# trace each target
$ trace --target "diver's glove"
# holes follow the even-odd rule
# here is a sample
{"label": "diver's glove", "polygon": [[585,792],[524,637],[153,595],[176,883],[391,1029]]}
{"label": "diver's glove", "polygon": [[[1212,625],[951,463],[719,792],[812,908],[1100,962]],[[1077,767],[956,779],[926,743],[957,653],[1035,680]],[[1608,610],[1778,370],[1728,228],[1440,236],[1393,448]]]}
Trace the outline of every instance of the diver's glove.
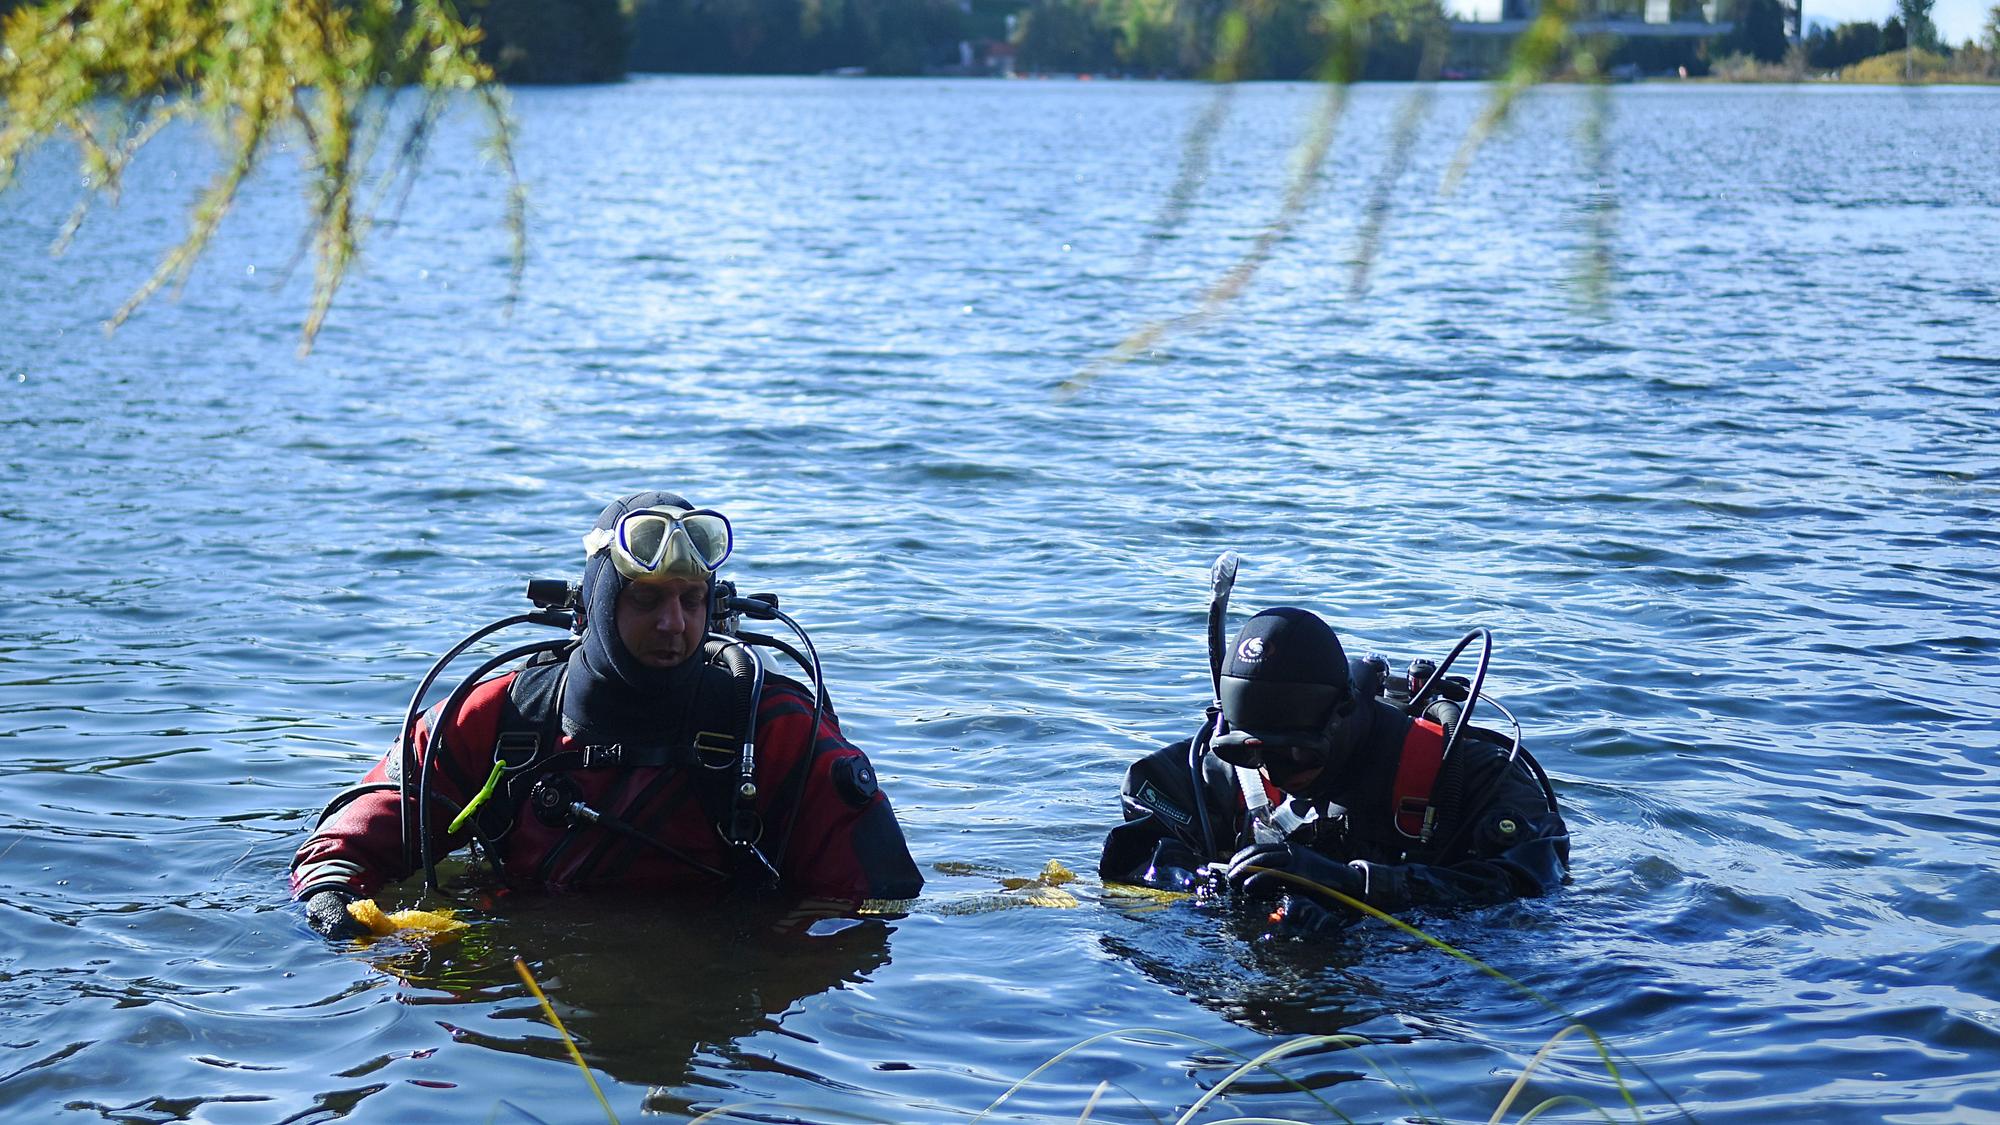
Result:
{"label": "diver's glove", "polygon": [[[1311,897],[1316,903],[1340,911],[1348,908],[1338,900],[1318,892],[1319,887],[1360,899],[1367,890],[1367,873],[1361,865],[1338,862],[1312,849],[1279,842],[1251,844],[1233,855],[1224,876],[1231,885],[1253,893],[1285,892],[1296,898]],[[1309,881],[1313,886],[1300,883],[1298,879]],[[1279,871],[1298,878],[1285,878]]]}
{"label": "diver's glove", "polygon": [[1271,917],[1277,931],[1282,934],[1301,935],[1317,934],[1346,929],[1361,917],[1351,909],[1331,909],[1322,905],[1320,901],[1304,893],[1286,893],[1281,898]]}
{"label": "diver's glove", "polygon": [[372,932],[352,917],[347,905],[360,897],[345,889],[331,887],[314,892],[305,899],[306,921],[313,930],[330,939],[356,938],[368,936]]}

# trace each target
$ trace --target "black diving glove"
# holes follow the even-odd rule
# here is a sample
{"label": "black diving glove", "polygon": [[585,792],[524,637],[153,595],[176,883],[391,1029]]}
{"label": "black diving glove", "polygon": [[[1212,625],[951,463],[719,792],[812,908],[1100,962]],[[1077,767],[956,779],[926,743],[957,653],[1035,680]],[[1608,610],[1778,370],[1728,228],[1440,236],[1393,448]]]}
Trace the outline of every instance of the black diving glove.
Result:
{"label": "black diving glove", "polygon": [[1290,935],[1311,935],[1346,929],[1361,917],[1350,908],[1329,908],[1316,899],[1304,893],[1282,895],[1271,917],[1277,932]]}
{"label": "black diving glove", "polygon": [[357,901],[360,896],[341,888],[326,888],[313,893],[304,900],[307,923],[313,930],[330,939],[358,938],[368,936],[370,932],[351,916],[347,908],[349,903]]}
{"label": "black diving glove", "polygon": [[[1366,891],[1367,876],[1359,866],[1338,862],[1310,848],[1283,843],[1258,843],[1245,847],[1233,856],[1224,875],[1230,884],[1253,893],[1285,892],[1295,898],[1312,898],[1317,904],[1340,911],[1348,908],[1337,899],[1319,892],[1323,888],[1360,899]],[[1312,886],[1301,883],[1298,879],[1309,881]],[[1298,878],[1287,878],[1281,872]]]}

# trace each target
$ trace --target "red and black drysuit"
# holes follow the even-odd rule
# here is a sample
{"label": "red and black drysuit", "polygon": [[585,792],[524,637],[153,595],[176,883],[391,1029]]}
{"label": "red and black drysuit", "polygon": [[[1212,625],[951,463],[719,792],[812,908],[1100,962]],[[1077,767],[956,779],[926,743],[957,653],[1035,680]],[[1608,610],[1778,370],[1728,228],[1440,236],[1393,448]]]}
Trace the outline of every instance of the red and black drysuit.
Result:
{"label": "red and black drysuit", "polygon": [[[697,710],[655,739],[591,747],[558,723],[566,665],[549,663],[479,684],[436,737],[437,707],[424,717],[417,732],[415,761],[428,764],[432,854],[440,857],[478,835],[505,879],[515,887],[566,891],[614,889],[622,893],[718,892],[735,883],[768,881],[768,871],[724,838],[740,774],[726,758],[720,768],[695,749],[694,734],[717,728]],[[770,675],[764,683],[754,731],[757,841],[789,893],[844,902],[915,897],[923,884],[893,812],[866,757],[845,739],[829,706],[814,732],[810,693],[793,681]],[[414,872],[419,857],[405,854],[398,793],[399,753],[392,749],[359,784],[336,799],[293,860],[291,890],[302,901],[327,888],[363,897]],[[569,795],[663,846],[581,819],[552,825],[539,818],[524,799],[535,777],[510,778],[457,834],[445,827],[485,781],[499,755],[517,766],[529,756],[522,732],[540,732],[533,756],[561,767],[533,772],[559,775],[575,785]],[[706,668],[700,694],[722,697],[731,690],[722,668]],[[498,744],[507,732],[515,734],[512,750]]]}
{"label": "red and black drysuit", "polygon": [[[1429,720],[1414,720],[1389,703],[1373,696],[1359,702],[1347,754],[1322,772],[1309,793],[1296,799],[1257,777],[1271,803],[1314,815],[1285,838],[1294,846],[1309,848],[1331,860],[1360,867],[1366,887],[1355,897],[1387,913],[1415,907],[1486,904],[1546,893],[1560,884],[1568,867],[1568,832],[1550,791],[1525,751],[1511,759],[1506,741],[1484,728],[1468,727],[1426,792],[1412,793],[1408,780],[1399,788],[1398,775],[1406,753],[1417,754],[1425,741],[1438,749],[1442,732]],[[1238,849],[1255,843],[1253,819],[1236,770],[1211,754],[1203,756],[1201,789],[1214,846],[1204,842],[1189,759],[1189,739],[1156,750],[1128,768],[1121,792],[1125,822],[1111,831],[1099,867],[1104,880],[1185,890],[1198,881],[1193,872],[1204,863],[1226,863]],[[1428,841],[1420,837],[1426,808],[1433,818]]]}

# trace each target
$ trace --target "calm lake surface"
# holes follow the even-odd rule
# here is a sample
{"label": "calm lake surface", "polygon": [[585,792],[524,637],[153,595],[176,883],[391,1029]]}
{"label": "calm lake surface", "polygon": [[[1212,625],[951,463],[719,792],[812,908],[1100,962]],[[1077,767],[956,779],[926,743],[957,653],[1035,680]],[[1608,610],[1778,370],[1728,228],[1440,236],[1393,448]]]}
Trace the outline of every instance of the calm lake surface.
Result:
{"label": "calm lake surface", "polygon": [[[164,134],[59,260],[45,251],[80,195],[71,151],[40,152],[0,209],[0,1116],[10,1121],[598,1121],[604,1114],[511,965],[522,956],[549,992],[621,1120],[718,1110],[753,1121],[968,1121],[1071,1046],[989,1116],[1004,1120],[1174,1121],[1248,1056],[1301,1036],[1351,1032],[1368,1046],[1307,1051],[1230,1088],[1197,1119],[1485,1120],[1570,1012],[1603,1037],[1646,1119],[1950,1122],[2000,1119],[2000,178],[2000,91],[1625,87],[1611,93],[1607,163],[1579,147],[1592,96],[1563,88],[1531,97],[1448,198],[1437,186],[1488,91],[1441,88],[1397,182],[1368,291],[1352,295],[1353,259],[1408,88],[1356,90],[1316,194],[1238,303],[1062,396],[1056,389],[1149,322],[1185,315],[1272,222],[1320,91],[1276,84],[1238,90],[1203,162],[1187,137],[1215,92],[1188,84],[654,79],[516,94],[532,256],[510,317],[503,183],[478,160],[479,119],[452,118],[413,197],[376,235],[311,357],[295,357],[312,265],[299,265],[301,176],[281,159],[258,179],[185,289],[106,337],[98,329],[169,246],[215,160],[196,129]],[[521,610],[524,580],[578,571],[578,536],[610,496],[672,487],[737,519],[739,583],[777,592],[814,633],[848,734],[874,757],[931,883],[911,915],[822,937],[773,936],[768,914],[570,899],[509,904],[452,946],[331,946],[308,933],[283,891],[288,860],[322,804],[380,753],[429,660],[478,624]],[[1148,910],[1105,896],[1093,868],[1127,763],[1189,730],[1205,698],[1205,567],[1224,548],[1244,555],[1237,607],[1303,603],[1327,614],[1354,650],[1437,658],[1475,624],[1498,636],[1491,690],[1520,715],[1575,828],[1574,884],[1553,898],[1418,920],[1549,1003],[1375,923],[1323,942],[1263,941],[1249,919],[1186,903]],[[1561,1095],[1554,1120],[1633,1114],[1587,1037],[1562,1039],[1507,1116]],[[995,908],[1002,883],[1055,859],[1082,873],[1075,909]],[[1610,206],[1611,302],[1583,300],[1594,219]]]}

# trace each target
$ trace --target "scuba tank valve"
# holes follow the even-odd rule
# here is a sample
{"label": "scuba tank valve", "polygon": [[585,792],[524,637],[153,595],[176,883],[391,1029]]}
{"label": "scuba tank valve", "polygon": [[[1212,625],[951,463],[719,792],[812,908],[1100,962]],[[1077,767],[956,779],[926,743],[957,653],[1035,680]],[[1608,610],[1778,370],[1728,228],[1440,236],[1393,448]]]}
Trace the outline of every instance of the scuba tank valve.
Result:
{"label": "scuba tank valve", "polygon": [[1418,658],[1412,660],[1408,667],[1402,693],[1406,704],[1421,692],[1437,670],[1436,662],[1426,659]]}
{"label": "scuba tank valve", "polygon": [[531,602],[541,609],[572,611],[578,607],[581,597],[581,586],[563,579],[530,579],[527,585],[526,595]]}

